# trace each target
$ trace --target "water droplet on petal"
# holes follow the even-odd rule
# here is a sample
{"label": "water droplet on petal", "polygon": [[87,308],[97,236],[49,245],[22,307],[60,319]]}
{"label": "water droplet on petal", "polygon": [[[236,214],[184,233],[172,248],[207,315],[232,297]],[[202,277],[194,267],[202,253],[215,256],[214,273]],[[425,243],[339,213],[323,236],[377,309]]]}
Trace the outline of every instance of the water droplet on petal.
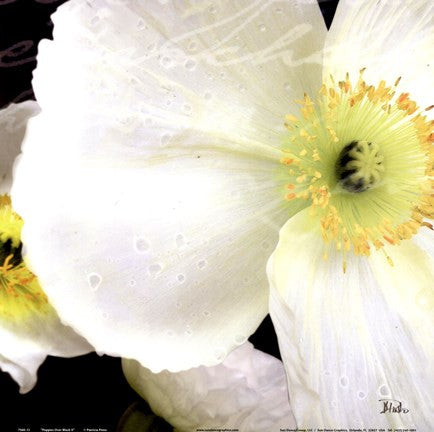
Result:
{"label": "water droplet on petal", "polygon": [[177,277],[177,280],[181,283],[183,283],[185,280],[185,275],[181,274],[180,273]]}
{"label": "water droplet on petal", "polygon": [[90,287],[92,291],[97,291],[102,281],[102,277],[99,274],[95,273],[91,273],[87,276],[89,287]]}
{"label": "water droplet on petal", "polygon": [[200,260],[199,262],[198,260],[197,266],[199,269],[203,269],[207,264],[206,260]]}
{"label": "water droplet on petal", "polygon": [[363,399],[367,396],[366,395],[364,392],[360,391],[358,393],[358,397],[359,399]]}
{"label": "water droplet on petal", "polygon": [[390,395],[390,391],[387,385],[384,384],[380,386],[378,390],[380,395],[383,396],[388,396]]}
{"label": "water droplet on petal", "polygon": [[161,146],[166,146],[168,143],[171,137],[170,134],[166,134],[168,133],[161,135],[160,142]]}
{"label": "water droplet on petal", "polygon": [[166,334],[167,334],[168,337],[172,337],[174,336],[174,332],[171,330],[167,330]]}
{"label": "water droplet on petal", "polygon": [[347,377],[346,376],[342,376],[340,379],[340,385],[345,388],[346,387],[347,387],[349,382]]}
{"label": "water droplet on petal", "polygon": [[202,315],[206,317],[208,317],[212,314],[208,311],[206,310],[202,312]]}
{"label": "water droplet on petal", "polygon": [[262,23],[259,27],[259,29],[261,32],[265,32],[266,30],[266,26],[263,24]]}
{"label": "water droplet on petal", "polygon": [[137,237],[134,242],[135,248],[138,253],[144,253],[150,250],[150,245],[148,241],[145,238],[141,237]]}
{"label": "water droplet on petal", "polygon": [[137,29],[139,30],[143,30],[145,28],[145,24],[143,20],[144,19],[139,19],[137,23]]}
{"label": "water droplet on petal", "polygon": [[192,71],[195,69],[197,64],[195,60],[191,59],[188,59],[185,63],[184,65],[187,70]]}
{"label": "water droplet on petal", "polygon": [[162,269],[161,265],[157,263],[158,264],[153,264],[148,267],[148,271],[151,277],[157,277],[159,273],[160,273]]}
{"label": "water droplet on petal", "polygon": [[131,286],[131,287],[135,286],[137,282],[135,282],[137,281],[133,279],[129,281],[129,286]]}
{"label": "water droplet on petal", "polygon": [[161,58],[160,62],[161,64],[164,68],[169,69],[173,67],[174,65],[174,60],[167,56],[165,56]]}

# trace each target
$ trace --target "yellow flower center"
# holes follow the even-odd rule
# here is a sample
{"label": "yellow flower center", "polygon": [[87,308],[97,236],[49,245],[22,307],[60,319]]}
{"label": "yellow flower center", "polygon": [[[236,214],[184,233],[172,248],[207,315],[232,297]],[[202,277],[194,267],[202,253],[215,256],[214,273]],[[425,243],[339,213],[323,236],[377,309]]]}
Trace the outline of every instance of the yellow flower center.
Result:
{"label": "yellow flower center", "polygon": [[287,115],[285,124],[290,133],[284,140],[283,150],[287,155],[280,161],[287,166],[291,180],[287,185],[286,200],[306,199],[311,209],[310,214],[320,226],[327,250],[333,248],[348,253],[369,256],[372,248],[382,249],[391,264],[391,260],[386,252],[386,246],[399,244],[402,240],[411,238],[423,226],[433,229],[427,218],[432,219],[434,213],[433,184],[434,153],[433,148],[433,124],[409,97],[408,92],[397,95],[396,91],[400,78],[389,88],[383,80],[376,86],[366,84],[362,77],[363,69],[357,83],[353,88],[347,73],[346,79],[337,83],[330,76],[330,85],[323,84],[317,101],[313,101],[307,94],[301,102],[301,116]]}
{"label": "yellow flower center", "polygon": [[47,298],[41,288],[35,275],[27,268],[22,259],[21,252],[21,231],[23,223],[22,219],[13,211],[9,196],[5,195],[0,195],[0,318],[3,322],[3,325],[7,323],[16,323],[26,319],[35,314],[44,315],[51,313],[52,309],[48,302]]}

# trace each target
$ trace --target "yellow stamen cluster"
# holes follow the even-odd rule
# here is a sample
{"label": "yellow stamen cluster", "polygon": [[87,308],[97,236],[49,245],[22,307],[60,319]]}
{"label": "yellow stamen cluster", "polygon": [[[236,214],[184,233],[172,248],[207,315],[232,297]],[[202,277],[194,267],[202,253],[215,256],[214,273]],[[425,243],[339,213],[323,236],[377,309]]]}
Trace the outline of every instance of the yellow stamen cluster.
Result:
{"label": "yellow stamen cluster", "polygon": [[21,241],[21,231],[23,223],[21,218],[12,210],[10,198],[8,195],[0,195],[0,242],[4,243],[11,239],[12,247],[18,247]]}
{"label": "yellow stamen cluster", "polygon": [[[281,162],[288,166],[288,175],[292,177],[287,186],[286,200],[305,199],[311,209],[310,213],[319,222],[324,242],[345,254],[351,251],[358,255],[369,256],[372,248],[385,251],[385,246],[399,244],[402,240],[411,238],[423,226],[432,229],[432,225],[424,219],[432,219],[434,214],[433,175],[434,169],[433,124],[410,98],[408,93],[396,94],[400,78],[389,88],[383,80],[375,86],[364,83],[362,69],[357,84],[353,86],[347,73],[345,80],[336,83],[332,76],[330,85],[323,84],[316,103],[306,94],[302,101],[297,101],[301,106],[301,116],[287,115],[285,124],[290,133],[283,146],[284,156]],[[345,186],[345,181],[353,182],[354,189]],[[346,164],[344,174],[338,163]],[[339,175],[346,176],[344,183]]]}
{"label": "yellow stamen cluster", "polygon": [[[15,251],[5,256],[0,263],[0,318],[4,324],[15,324],[37,314],[46,314],[51,311],[51,307],[48,302],[47,297],[41,289],[36,277],[26,266],[19,256],[19,262],[16,264],[13,263]],[[21,232],[23,221],[12,209],[10,199],[6,194],[0,197],[0,251],[3,252],[7,248],[17,249],[21,242]]]}

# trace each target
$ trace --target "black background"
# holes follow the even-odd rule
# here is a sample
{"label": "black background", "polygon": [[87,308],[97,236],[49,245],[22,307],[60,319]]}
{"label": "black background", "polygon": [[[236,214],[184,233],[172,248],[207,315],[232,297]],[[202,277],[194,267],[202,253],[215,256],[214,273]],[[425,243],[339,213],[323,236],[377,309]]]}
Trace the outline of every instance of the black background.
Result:
{"label": "black background", "polygon": [[[110,432],[115,431],[122,415],[139,398],[126,382],[121,371],[120,359],[91,354],[69,359],[48,357],[39,370],[37,386],[27,395],[19,395],[17,386],[7,373],[0,372],[0,432],[18,432],[18,427],[29,428],[33,431],[39,431],[41,427],[75,427],[79,430],[84,427],[104,427]],[[37,42],[43,38],[51,38],[53,28],[49,16],[66,0],[0,0],[0,108],[12,102],[18,102],[34,98],[31,83],[32,70],[36,67]],[[280,358],[276,337],[269,316],[249,340],[258,348]],[[324,0],[319,4],[329,28],[338,0]]]}

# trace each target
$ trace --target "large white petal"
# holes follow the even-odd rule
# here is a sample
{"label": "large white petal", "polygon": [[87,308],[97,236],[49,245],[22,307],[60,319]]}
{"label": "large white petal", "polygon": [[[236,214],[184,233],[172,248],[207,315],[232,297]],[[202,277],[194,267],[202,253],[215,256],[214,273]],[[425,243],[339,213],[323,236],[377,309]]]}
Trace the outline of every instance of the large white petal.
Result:
{"label": "large white petal", "polygon": [[[12,289],[7,290],[2,270],[1,275],[0,292],[1,302],[3,306],[0,316],[0,369],[10,374],[19,385],[21,394],[27,392],[36,384],[38,368],[48,354],[64,357],[69,357],[86,353],[94,349],[81,337],[74,333],[71,328],[63,325],[52,308],[42,303],[42,309],[38,309],[34,302],[25,300]],[[12,180],[12,168],[14,160],[20,152],[21,143],[25,134],[28,119],[40,111],[38,104],[32,100],[18,104],[12,104],[0,112],[0,193],[8,193]],[[9,308],[5,314],[4,307]]]}
{"label": "large white petal", "polygon": [[149,404],[155,413],[166,419],[173,426],[181,431],[190,431],[206,428],[235,428],[244,432],[272,431],[281,428],[295,429],[295,423],[289,404],[284,367],[281,361],[254,348],[249,342],[234,350],[220,365],[208,368],[203,366],[186,371],[175,373],[164,371],[156,375],[135,361],[123,360],[123,368],[126,378],[132,386]]}
{"label": "large white petal", "polygon": [[27,101],[19,104],[10,104],[7,108],[0,110],[0,194],[9,193],[12,183],[12,169],[14,160],[19,154],[21,150],[21,145],[26,129],[27,122],[29,118],[37,114],[41,110],[35,101]]}
{"label": "large white petal", "polygon": [[91,3],[81,0],[73,0],[62,6],[54,16],[54,42],[44,41],[40,44],[38,64],[33,84],[42,109],[58,110],[61,103],[62,113],[83,119],[90,111],[93,116],[84,124],[90,128],[95,127],[95,115],[104,120],[104,128],[116,128],[125,142],[128,130],[130,143],[138,138],[141,142],[187,128],[211,131],[220,134],[248,137],[256,141],[279,145],[279,133],[283,128],[283,116],[295,107],[294,99],[302,97],[304,92],[315,93],[321,80],[322,51],[326,30],[317,2],[313,0],[281,1],[244,0],[235,2],[225,0],[212,4],[205,2],[196,5],[191,2],[118,2],[107,0],[96,0]]}
{"label": "large white petal", "polygon": [[[286,367],[292,408],[299,427],[358,428],[412,428],[426,432],[433,423],[432,412],[433,396],[432,392],[433,354],[431,329],[433,316],[433,260],[410,240],[388,250],[395,267],[390,266],[383,255],[374,253],[370,258],[347,257],[347,272],[343,273],[341,256],[335,255],[324,261],[322,240],[318,231],[314,229],[307,212],[303,211],[290,220],[282,229],[278,246],[269,262],[268,270],[271,283],[270,311],[278,336],[281,353]],[[382,413],[384,406],[382,399],[394,399],[402,402],[402,407],[410,410],[405,413]],[[392,402],[395,408],[399,402]]]}
{"label": "large white petal", "polygon": [[338,79],[343,79],[348,71],[352,79],[357,81],[360,69],[367,67],[364,77],[369,84],[377,85],[382,78],[391,86],[398,77],[403,77],[399,89],[403,92],[409,92],[414,100],[424,109],[433,103],[432,83],[434,79],[432,60],[434,53],[434,40],[433,23],[434,3],[430,0],[397,0],[389,1],[367,0],[340,0],[329,32],[326,39],[324,76],[326,77],[331,73]]}
{"label": "large white petal", "polygon": [[[316,2],[224,2],[198,10],[155,2],[137,2],[120,5],[112,1],[69,1],[55,16],[54,42],[42,43],[33,85],[44,112],[31,124],[13,194],[14,204],[26,221],[24,234],[31,262],[62,319],[84,334],[99,351],[136,359],[155,371],[163,369],[177,370],[216,363],[254,331],[266,313],[268,296],[265,263],[277,240],[278,228],[299,208],[283,203],[286,169],[280,162],[280,141],[284,115],[291,105],[291,98],[321,83],[318,55],[303,66],[288,66],[285,62],[289,53],[303,57],[321,49],[325,28]],[[290,42],[294,32],[307,32],[301,40]],[[284,90],[286,81],[296,90]],[[262,59],[265,50],[272,58]]]}

